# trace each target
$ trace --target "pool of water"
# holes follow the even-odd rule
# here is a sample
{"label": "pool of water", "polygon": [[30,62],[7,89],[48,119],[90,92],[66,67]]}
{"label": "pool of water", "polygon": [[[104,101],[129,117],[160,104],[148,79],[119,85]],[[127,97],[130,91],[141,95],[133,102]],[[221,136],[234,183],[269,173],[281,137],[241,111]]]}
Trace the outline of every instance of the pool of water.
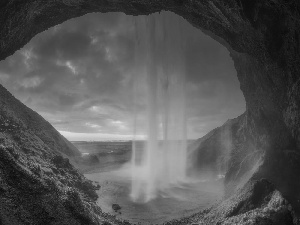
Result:
{"label": "pool of water", "polygon": [[[137,203],[132,201],[130,197],[131,181],[128,169],[120,169],[118,170],[101,172],[89,174],[84,174],[88,179],[99,182],[101,187],[98,192],[99,198],[97,203],[101,208],[103,212],[110,213],[123,220],[127,220],[132,223],[151,224],[159,224],[174,219],[178,219],[182,217],[191,215],[207,208],[221,198],[223,186],[221,181],[212,180],[190,179],[183,183],[158,194],[158,197],[146,203]],[[117,204],[121,206],[121,209],[116,212],[112,209],[112,204]]]}

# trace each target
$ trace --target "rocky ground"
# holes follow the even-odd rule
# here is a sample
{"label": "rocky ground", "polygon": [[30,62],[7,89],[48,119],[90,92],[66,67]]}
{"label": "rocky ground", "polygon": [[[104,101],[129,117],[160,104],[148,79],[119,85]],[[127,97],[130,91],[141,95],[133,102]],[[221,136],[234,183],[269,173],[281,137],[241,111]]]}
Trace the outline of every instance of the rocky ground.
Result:
{"label": "rocky ground", "polygon": [[287,225],[300,224],[300,220],[295,214],[292,207],[279,191],[275,189],[273,185],[264,179],[256,181],[250,181],[240,190],[238,194],[234,195],[228,199],[222,201],[210,208],[201,212],[197,213],[190,217],[183,218],[179,220],[175,220],[164,224],[166,225],[183,225],[188,224],[197,225],[195,224],[204,225],[208,224],[229,225]]}

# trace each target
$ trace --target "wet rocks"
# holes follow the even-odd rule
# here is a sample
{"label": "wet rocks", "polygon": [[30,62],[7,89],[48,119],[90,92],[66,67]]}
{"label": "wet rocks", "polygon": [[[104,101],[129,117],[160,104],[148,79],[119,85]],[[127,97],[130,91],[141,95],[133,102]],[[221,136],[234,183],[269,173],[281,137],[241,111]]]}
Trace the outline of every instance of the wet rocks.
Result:
{"label": "wet rocks", "polygon": [[238,193],[214,207],[201,218],[199,218],[199,223],[208,224],[238,224],[242,225],[251,224],[280,224],[285,225],[300,224],[288,201],[281,195],[279,191],[275,189],[275,186],[265,179],[257,180],[250,179]]}
{"label": "wet rocks", "polygon": [[116,212],[120,210],[121,210],[121,206],[118,204],[112,204],[112,209]]}

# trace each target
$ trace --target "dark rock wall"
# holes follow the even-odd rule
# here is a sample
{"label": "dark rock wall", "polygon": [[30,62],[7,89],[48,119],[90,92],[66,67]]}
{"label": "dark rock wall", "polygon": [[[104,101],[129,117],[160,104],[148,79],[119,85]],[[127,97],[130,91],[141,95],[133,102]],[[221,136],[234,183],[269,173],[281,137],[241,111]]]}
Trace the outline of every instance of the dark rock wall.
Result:
{"label": "dark rock wall", "polygon": [[[200,0],[109,0],[102,1],[94,0],[50,0],[46,2],[31,0],[24,1],[12,0],[2,0],[0,4],[0,59],[4,59],[13,53],[25,44],[36,34],[48,28],[71,18],[83,15],[90,12],[99,12],[118,11],[133,15],[146,14],[163,10],[172,11],[182,16],[196,27],[202,30],[228,48],[234,61],[241,87],[245,97],[247,109],[245,114],[244,131],[245,138],[243,147],[234,151],[226,178],[227,182],[233,190],[239,181],[249,170],[249,163],[244,163],[252,152],[259,152],[260,158],[260,164],[255,173],[255,178],[265,177],[271,181],[296,208],[300,208],[300,146],[300,114],[299,110],[300,104],[299,82],[300,66],[300,36],[300,1],[296,0]],[[239,171],[237,175],[236,169],[238,164]]]}

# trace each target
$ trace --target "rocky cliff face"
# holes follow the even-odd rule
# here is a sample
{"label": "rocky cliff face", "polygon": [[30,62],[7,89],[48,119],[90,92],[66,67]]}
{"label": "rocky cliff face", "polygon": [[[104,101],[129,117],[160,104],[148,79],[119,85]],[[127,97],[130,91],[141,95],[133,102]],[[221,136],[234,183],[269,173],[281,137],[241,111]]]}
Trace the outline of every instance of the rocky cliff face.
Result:
{"label": "rocky cliff face", "polygon": [[230,196],[235,190],[237,185],[241,186],[257,171],[257,167],[261,164],[263,155],[262,152],[255,148],[247,139],[247,114],[243,114],[235,119],[230,119],[220,127],[216,128],[203,137],[194,142],[189,148],[189,158],[191,168],[190,172],[202,176],[208,176],[216,178],[220,175],[226,175],[225,184],[226,189],[225,192],[226,196]]}
{"label": "rocky cliff face", "polygon": [[[228,196],[248,181],[255,183],[263,178],[274,184],[274,188],[280,192],[292,205],[298,215],[300,211],[300,94],[300,40],[300,2],[296,0],[268,0],[264,1],[252,0],[165,0],[111,0],[103,1],[91,0],[87,1],[77,0],[66,0],[60,1],[50,0],[46,3],[33,0],[23,1],[5,0],[0,2],[0,60],[12,54],[38,33],[65,20],[91,12],[99,12],[118,11],[133,15],[146,14],[163,10],[172,11],[182,16],[196,27],[202,30],[228,48],[234,61],[241,87],[245,97],[247,109],[245,115],[243,130],[243,143],[239,149],[235,147],[226,176],[226,182],[229,192]],[[251,160],[253,154],[257,155],[256,160]],[[236,202],[240,198],[234,198]],[[246,213],[238,210],[237,212]]]}
{"label": "rocky cliff face", "polygon": [[[80,155],[79,151],[63,137],[47,122],[40,116],[17,100],[4,88],[0,84],[0,224],[18,225],[19,224],[101,224],[101,221],[106,221],[100,209],[95,203],[98,197],[95,191],[98,187],[94,186],[91,181],[86,180],[70,163],[65,156],[72,157]],[[112,217],[111,221],[116,221]]]}
{"label": "rocky cliff face", "polygon": [[236,147],[240,147],[240,145],[243,141],[242,132],[243,122],[245,118],[244,114],[236,118],[228,120],[227,122],[220,127],[216,128],[201,138],[192,143],[189,147],[189,154],[188,158],[190,169],[190,173],[194,173],[198,175],[211,176],[216,177],[219,175],[225,175],[228,170],[232,151]]}
{"label": "rocky cliff face", "polygon": [[4,87],[0,86],[0,132],[2,133],[9,132],[17,137],[19,132],[22,130],[26,130],[28,133],[32,133],[41,141],[47,144],[49,148],[50,148],[57,153],[59,153],[69,157],[80,156],[81,154],[77,148],[72,144],[68,141],[54,129],[51,124],[46,121],[38,114],[23,104],[18,100],[11,95]]}

